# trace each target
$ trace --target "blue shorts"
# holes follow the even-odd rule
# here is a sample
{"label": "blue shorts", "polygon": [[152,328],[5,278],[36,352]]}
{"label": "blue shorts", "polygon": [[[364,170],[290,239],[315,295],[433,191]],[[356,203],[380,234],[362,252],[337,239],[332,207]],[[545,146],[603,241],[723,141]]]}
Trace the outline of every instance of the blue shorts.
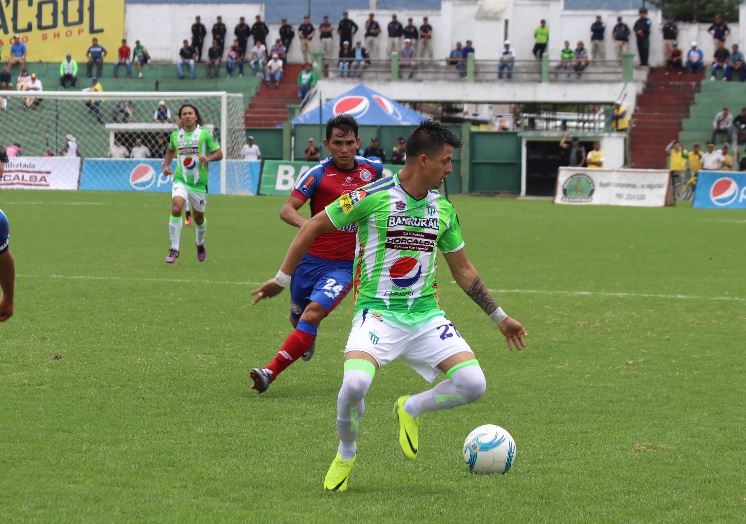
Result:
{"label": "blue shorts", "polygon": [[7,251],[9,247],[9,239],[10,233],[9,224],[6,216],[1,209],[0,212],[0,256]]}
{"label": "blue shorts", "polygon": [[291,298],[291,318],[298,320],[306,306],[311,302],[318,302],[328,314],[336,307],[351,289],[353,265],[352,261],[336,261],[326,260],[306,254],[301,261],[293,274],[290,286]]}

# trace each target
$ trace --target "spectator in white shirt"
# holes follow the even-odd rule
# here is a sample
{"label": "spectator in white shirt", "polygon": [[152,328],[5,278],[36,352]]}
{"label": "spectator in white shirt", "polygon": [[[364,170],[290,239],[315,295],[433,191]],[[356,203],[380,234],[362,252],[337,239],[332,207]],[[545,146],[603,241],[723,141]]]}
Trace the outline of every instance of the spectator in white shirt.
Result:
{"label": "spectator in white shirt", "polygon": [[503,72],[507,70],[507,79],[512,79],[512,73],[515,60],[515,53],[511,46],[510,40],[504,40],[504,48],[501,52],[498,69],[498,79],[503,79]]}
{"label": "spectator in white shirt", "polygon": [[109,157],[113,159],[124,159],[129,157],[129,151],[126,146],[125,147],[120,139],[116,137],[114,145],[110,146],[109,153]]}
{"label": "spectator in white shirt", "polygon": [[712,128],[713,128],[711,139],[712,143],[716,142],[718,135],[725,134],[727,139],[727,143],[731,143],[733,138],[733,130],[732,126],[734,118],[730,112],[728,107],[723,107],[722,111],[717,113],[713,122]]}
{"label": "spectator in white shirt", "polygon": [[78,151],[77,146],[76,139],[72,134],[67,134],[65,137],[66,144],[60,151],[60,155],[67,157],[74,157],[78,156]]}
{"label": "spectator in white shirt", "polygon": [[135,144],[131,151],[130,156],[131,158],[141,159],[150,158],[150,152],[147,146],[143,145],[142,138],[135,138]]}
{"label": "spectator in white shirt", "polygon": [[172,118],[170,110],[167,106],[165,101],[161,99],[157,108],[154,113],[154,121],[160,123],[170,123]]}
{"label": "spectator in white shirt", "polygon": [[704,170],[721,170],[724,158],[720,149],[715,149],[715,146],[713,142],[708,142],[706,145],[707,151],[701,156],[701,168]]}
{"label": "spectator in white shirt", "polygon": [[[31,74],[27,81],[21,84],[22,85],[21,90],[26,91],[36,91],[41,92],[43,89],[41,80],[38,79],[35,73],[31,73]],[[28,108],[38,106],[41,100],[36,97],[27,97],[25,100],[25,106]]]}
{"label": "spectator in white shirt", "polygon": [[266,60],[266,46],[261,43],[261,41],[257,41],[251,51],[251,55],[250,61],[253,73],[258,76],[264,76],[264,67]]}
{"label": "spectator in white shirt", "polygon": [[247,136],[247,143],[242,148],[241,153],[246,161],[256,161],[261,160],[261,152],[259,147],[254,142],[254,136]]}
{"label": "spectator in white shirt", "polygon": [[283,62],[275,52],[272,57],[267,64],[266,69],[265,80],[268,85],[274,80],[275,87],[279,87],[280,81],[282,77],[283,69]]}

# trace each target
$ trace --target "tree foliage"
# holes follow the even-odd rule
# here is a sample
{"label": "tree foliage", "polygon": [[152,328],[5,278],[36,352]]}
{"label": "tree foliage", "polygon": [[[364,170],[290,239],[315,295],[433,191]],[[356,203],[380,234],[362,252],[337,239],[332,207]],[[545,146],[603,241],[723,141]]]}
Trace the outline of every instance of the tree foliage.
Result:
{"label": "tree foliage", "polygon": [[695,22],[712,22],[717,14],[721,15],[726,22],[737,22],[739,17],[739,5],[742,0],[651,0],[650,2],[658,7],[662,10],[664,17],[673,17],[676,21]]}

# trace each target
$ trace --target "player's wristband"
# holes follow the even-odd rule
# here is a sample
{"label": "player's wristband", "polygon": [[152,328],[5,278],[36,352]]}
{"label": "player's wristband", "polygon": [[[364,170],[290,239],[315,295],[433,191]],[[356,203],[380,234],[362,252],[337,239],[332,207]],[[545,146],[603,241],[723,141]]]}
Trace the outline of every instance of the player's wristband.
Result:
{"label": "player's wristband", "polygon": [[281,271],[278,271],[275,277],[275,282],[280,286],[284,288],[288,287],[291,281],[291,276],[284,273],[280,270]]}
{"label": "player's wristband", "polygon": [[493,320],[495,324],[499,326],[504,319],[508,317],[508,316],[503,310],[501,307],[498,307],[493,313],[488,316]]}

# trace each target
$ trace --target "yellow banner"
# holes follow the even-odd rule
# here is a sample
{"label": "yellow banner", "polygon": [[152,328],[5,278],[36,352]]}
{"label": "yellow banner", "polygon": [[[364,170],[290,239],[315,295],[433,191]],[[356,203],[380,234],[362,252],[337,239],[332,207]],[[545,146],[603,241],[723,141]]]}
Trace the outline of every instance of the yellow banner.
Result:
{"label": "yellow banner", "polygon": [[92,38],[98,38],[98,43],[107,49],[106,62],[114,62],[117,58],[117,51],[124,36],[124,0],[0,0],[0,45],[2,45],[2,62],[8,61],[12,35],[18,35],[27,48],[27,62],[60,62],[69,51],[79,63],[86,63],[86,51],[91,45]]}

